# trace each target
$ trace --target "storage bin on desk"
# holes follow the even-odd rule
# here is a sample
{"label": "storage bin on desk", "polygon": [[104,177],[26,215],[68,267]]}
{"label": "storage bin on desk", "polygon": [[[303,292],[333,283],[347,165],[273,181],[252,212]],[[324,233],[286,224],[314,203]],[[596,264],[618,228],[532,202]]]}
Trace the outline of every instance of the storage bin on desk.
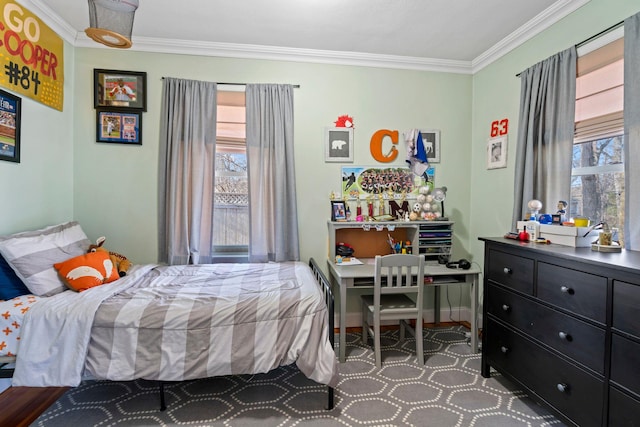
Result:
{"label": "storage bin on desk", "polygon": [[600,230],[593,230],[588,233],[586,237],[582,237],[589,231],[589,227],[571,227],[556,225],[549,225],[541,224],[539,228],[540,233],[540,237],[548,239],[551,243],[575,247],[590,247],[592,243],[597,242],[600,234]]}

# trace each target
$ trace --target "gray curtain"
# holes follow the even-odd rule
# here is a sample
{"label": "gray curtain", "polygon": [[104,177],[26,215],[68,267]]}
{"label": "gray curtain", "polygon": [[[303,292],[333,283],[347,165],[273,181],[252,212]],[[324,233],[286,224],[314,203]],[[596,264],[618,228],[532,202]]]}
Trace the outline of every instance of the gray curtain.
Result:
{"label": "gray curtain", "polygon": [[163,78],[161,115],[159,181],[159,261],[171,264],[191,264],[208,263],[212,262],[213,232],[213,211],[216,126],[216,106],[217,88],[215,83],[171,78]]}
{"label": "gray curtain", "polygon": [[637,75],[640,68],[640,13],[628,18],[624,22],[624,116],[625,138],[624,145],[625,167],[625,227],[624,234],[625,248],[629,250],[640,250],[640,195],[640,191],[635,187],[640,187],[640,132],[640,80]]}
{"label": "gray curtain", "polygon": [[515,172],[514,205],[512,226],[515,231],[517,221],[522,219],[524,214],[528,212],[527,204],[530,199],[537,199],[543,202],[543,211],[555,212],[558,200],[569,200],[570,196],[571,165],[575,118],[576,65],[577,55],[576,48],[572,47],[529,68],[521,73],[521,96],[517,142]]}
{"label": "gray curtain", "polygon": [[299,250],[294,161],[293,124],[293,85],[252,84],[246,86],[246,132],[250,209],[249,262],[288,261],[299,260]]}

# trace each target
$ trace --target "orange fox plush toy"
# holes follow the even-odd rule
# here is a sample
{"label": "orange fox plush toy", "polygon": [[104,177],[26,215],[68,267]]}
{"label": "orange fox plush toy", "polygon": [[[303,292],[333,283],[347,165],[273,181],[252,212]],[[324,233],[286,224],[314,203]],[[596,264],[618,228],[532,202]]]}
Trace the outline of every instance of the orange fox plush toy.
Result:
{"label": "orange fox plush toy", "polygon": [[106,241],[106,237],[102,236],[97,239],[95,244],[91,244],[89,247],[88,253],[90,252],[103,251],[108,253],[111,261],[118,272],[120,277],[124,277],[131,266],[131,262],[124,256],[118,253],[110,251],[102,247],[103,243]]}

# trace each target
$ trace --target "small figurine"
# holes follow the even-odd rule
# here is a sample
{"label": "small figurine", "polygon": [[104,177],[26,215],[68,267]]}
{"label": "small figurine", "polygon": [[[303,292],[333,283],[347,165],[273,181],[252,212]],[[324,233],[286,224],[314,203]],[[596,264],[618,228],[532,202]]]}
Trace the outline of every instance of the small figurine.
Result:
{"label": "small figurine", "polygon": [[567,221],[566,214],[566,209],[568,205],[566,201],[560,200],[557,205],[558,209],[557,214],[561,215],[561,223]]}

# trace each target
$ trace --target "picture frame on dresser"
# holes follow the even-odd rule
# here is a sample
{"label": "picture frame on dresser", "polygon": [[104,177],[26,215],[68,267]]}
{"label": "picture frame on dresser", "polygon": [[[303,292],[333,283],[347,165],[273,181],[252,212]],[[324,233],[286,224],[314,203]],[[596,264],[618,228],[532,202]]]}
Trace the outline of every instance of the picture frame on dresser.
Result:
{"label": "picture frame on dresser", "polygon": [[346,210],[346,205],[344,201],[340,200],[341,201],[331,201],[331,221],[347,221]]}
{"label": "picture frame on dresser", "polygon": [[12,162],[20,163],[20,146],[21,142],[20,138],[21,118],[21,98],[3,90],[0,90],[0,160],[4,160]]}

